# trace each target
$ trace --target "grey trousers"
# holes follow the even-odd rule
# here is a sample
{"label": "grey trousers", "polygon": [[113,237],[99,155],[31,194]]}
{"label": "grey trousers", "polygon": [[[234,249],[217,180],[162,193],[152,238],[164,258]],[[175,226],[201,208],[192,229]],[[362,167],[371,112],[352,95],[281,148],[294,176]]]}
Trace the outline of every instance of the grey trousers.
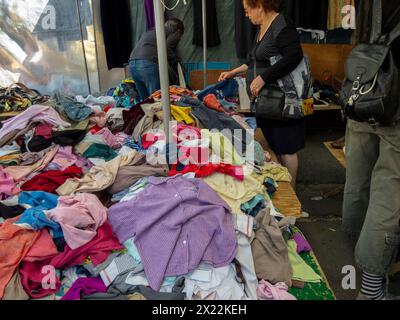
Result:
{"label": "grey trousers", "polygon": [[363,271],[384,276],[397,257],[400,240],[400,229],[399,225],[400,217],[400,123],[391,127],[373,128],[367,124],[349,120],[346,135],[346,152],[347,166],[343,208],[343,230],[359,237],[355,251],[355,259],[357,264]]}

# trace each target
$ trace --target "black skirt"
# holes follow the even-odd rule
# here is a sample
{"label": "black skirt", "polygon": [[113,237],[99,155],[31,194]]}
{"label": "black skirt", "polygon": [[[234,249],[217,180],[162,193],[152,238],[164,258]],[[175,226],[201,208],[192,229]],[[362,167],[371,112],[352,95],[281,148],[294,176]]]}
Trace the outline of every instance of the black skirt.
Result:
{"label": "black skirt", "polygon": [[262,131],[268,143],[273,151],[278,155],[292,155],[305,148],[305,143],[306,127],[304,119],[296,120],[279,121],[260,118],[257,118],[257,125]]}

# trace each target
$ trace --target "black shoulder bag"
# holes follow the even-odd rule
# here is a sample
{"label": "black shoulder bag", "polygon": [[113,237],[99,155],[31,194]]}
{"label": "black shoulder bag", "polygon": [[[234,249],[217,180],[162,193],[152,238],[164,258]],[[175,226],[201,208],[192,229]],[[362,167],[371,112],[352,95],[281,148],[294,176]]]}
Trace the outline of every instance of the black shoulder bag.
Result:
{"label": "black shoulder bag", "polygon": [[391,48],[393,41],[400,36],[400,22],[390,34],[382,35],[382,0],[374,0],[372,28],[370,43],[366,44],[360,44],[355,47],[349,56],[345,66],[345,79],[340,94],[340,100],[342,107],[343,116],[360,122],[366,122],[375,127],[380,126],[389,126],[400,120],[400,74],[399,69],[394,60]]}
{"label": "black shoulder bag", "polygon": [[[253,102],[254,104],[255,113],[256,117],[275,120],[284,120],[283,113],[285,106],[286,97],[285,94],[277,83],[275,84],[268,84],[263,87],[258,95]],[[254,80],[257,76],[257,72],[256,61],[254,58]]]}

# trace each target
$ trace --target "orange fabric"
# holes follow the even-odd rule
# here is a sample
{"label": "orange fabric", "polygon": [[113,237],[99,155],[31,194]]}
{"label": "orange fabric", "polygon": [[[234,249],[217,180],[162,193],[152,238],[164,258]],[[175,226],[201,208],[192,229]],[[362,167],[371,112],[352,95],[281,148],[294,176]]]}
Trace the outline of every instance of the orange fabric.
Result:
{"label": "orange fabric", "polygon": [[[190,96],[194,96],[193,92],[187,89],[175,86],[170,86],[169,91],[170,96],[175,95],[181,96],[183,95]],[[152,94],[151,98],[156,99],[161,99],[161,90],[159,90]]]}
{"label": "orange fabric", "polygon": [[204,105],[211,109],[212,109],[219,112],[224,113],[225,111],[221,104],[219,102],[214,94],[210,94],[205,97],[204,97],[203,101]]}
{"label": "orange fabric", "polygon": [[39,230],[39,235],[36,240],[27,253],[23,260],[25,262],[32,262],[45,260],[53,257],[59,253],[52,237],[49,233],[46,228]]}
{"label": "orange fabric", "polygon": [[31,230],[24,229],[13,224],[20,217],[16,217],[11,219],[7,219],[4,223],[0,225],[0,299],[3,297],[5,288],[12,278],[19,265],[41,233]]}

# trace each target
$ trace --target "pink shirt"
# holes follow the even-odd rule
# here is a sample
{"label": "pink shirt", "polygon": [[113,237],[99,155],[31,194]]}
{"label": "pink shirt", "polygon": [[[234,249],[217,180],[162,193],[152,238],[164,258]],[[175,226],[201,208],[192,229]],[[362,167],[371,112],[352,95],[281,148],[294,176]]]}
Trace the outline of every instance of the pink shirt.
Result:
{"label": "pink shirt", "polygon": [[97,235],[97,229],[107,220],[107,210],[95,195],[86,193],[72,196],[59,197],[57,207],[46,212],[48,218],[60,224],[63,231],[64,237],[66,242],[71,249],[76,249],[90,242]]}

